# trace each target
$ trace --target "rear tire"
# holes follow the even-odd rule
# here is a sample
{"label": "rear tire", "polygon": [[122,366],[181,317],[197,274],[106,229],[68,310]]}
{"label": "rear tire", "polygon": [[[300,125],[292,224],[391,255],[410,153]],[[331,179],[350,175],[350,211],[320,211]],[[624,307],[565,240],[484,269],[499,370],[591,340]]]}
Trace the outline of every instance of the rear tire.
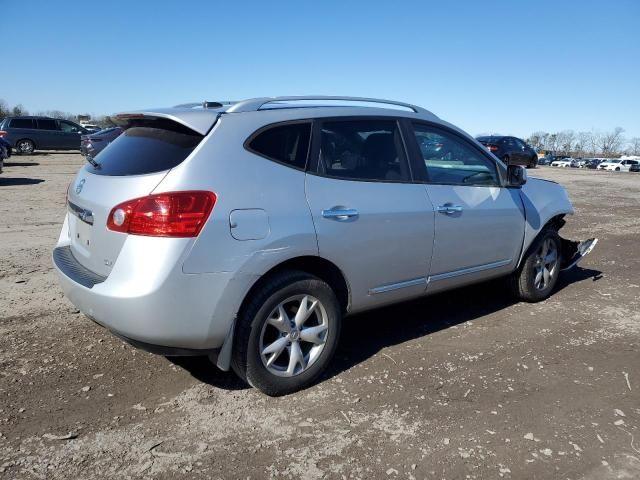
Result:
{"label": "rear tire", "polygon": [[[287,271],[279,274],[268,280],[253,296],[241,310],[238,316],[232,359],[232,367],[235,373],[254,387],[271,396],[285,395],[306,387],[318,379],[332,359],[338,342],[341,324],[341,312],[339,302],[329,285],[315,276],[299,271]],[[304,315],[299,312],[309,312]]]}
{"label": "rear tire", "polygon": [[533,157],[533,158],[530,163],[529,162],[528,168],[534,169],[536,168],[538,164],[538,160],[537,157]]}
{"label": "rear tire", "polygon": [[33,141],[29,139],[22,139],[18,141],[17,140],[15,149],[17,153],[23,155],[27,155],[32,154],[35,150],[35,145]]}
{"label": "rear tire", "polygon": [[527,251],[520,267],[511,277],[511,286],[514,293],[519,299],[528,302],[538,302],[544,300],[550,296],[558,281],[561,265],[561,239],[555,230],[547,229],[542,232]]}

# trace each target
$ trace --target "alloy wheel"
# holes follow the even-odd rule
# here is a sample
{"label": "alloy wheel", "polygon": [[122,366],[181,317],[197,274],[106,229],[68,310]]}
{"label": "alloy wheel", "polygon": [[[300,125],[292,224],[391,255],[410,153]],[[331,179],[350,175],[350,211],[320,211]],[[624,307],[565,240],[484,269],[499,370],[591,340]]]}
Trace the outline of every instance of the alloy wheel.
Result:
{"label": "alloy wheel", "polygon": [[17,148],[21,153],[25,154],[29,154],[33,152],[34,148],[34,146],[32,142],[27,140],[25,140],[18,143]]}
{"label": "alloy wheel", "polygon": [[556,276],[558,267],[558,251],[556,243],[552,238],[546,238],[538,250],[536,254],[534,273],[534,285],[536,289],[541,290],[547,289],[551,283],[552,279]]}
{"label": "alloy wheel", "polygon": [[316,362],[325,347],[329,324],[327,312],[321,302],[316,298],[310,295],[296,295],[281,302],[274,308],[264,324],[261,332],[259,346],[261,359],[266,369],[272,374],[283,377],[290,377],[298,375],[305,371]]}

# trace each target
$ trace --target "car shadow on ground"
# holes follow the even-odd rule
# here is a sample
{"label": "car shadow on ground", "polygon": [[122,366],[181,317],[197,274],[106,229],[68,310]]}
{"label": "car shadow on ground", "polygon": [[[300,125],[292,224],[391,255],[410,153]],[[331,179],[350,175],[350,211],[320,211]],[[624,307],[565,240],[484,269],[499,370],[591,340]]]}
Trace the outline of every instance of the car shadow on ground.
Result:
{"label": "car shadow on ground", "polygon": [[[476,320],[517,303],[504,279],[491,281],[358,314],[345,319],[342,329],[341,338],[333,361],[319,382],[321,382],[336,376],[375,355],[385,348],[428,335],[468,321]],[[189,372],[196,379],[215,387],[230,390],[250,388],[232,372],[223,372],[212,365],[207,357],[166,357],[169,361]],[[576,267],[561,275],[554,294],[572,284],[589,279],[595,281],[603,277],[601,271]]]}
{"label": "car shadow on ground", "polygon": [[4,163],[4,167],[14,167],[39,166],[40,164],[41,163],[33,162],[15,162],[13,161],[9,162],[5,161]]}
{"label": "car shadow on ground", "polygon": [[28,178],[13,178],[0,176],[0,187],[7,186],[13,186],[32,185],[41,183],[45,181],[44,179]]}

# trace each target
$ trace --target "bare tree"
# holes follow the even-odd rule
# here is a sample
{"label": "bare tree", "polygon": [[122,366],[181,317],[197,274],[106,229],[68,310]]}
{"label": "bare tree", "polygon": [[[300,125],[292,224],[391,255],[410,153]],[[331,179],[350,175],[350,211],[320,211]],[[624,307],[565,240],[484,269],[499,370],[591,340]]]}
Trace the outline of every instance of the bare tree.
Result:
{"label": "bare tree", "polygon": [[640,155],[640,137],[634,137],[630,139],[629,144],[627,151],[628,155]]}
{"label": "bare tree", "polygon": [[549,134],[543,131],[537,131],[532,133],[528,139],[527,138],[527,143],[533,147],[538,151],[545,150],[546,144]]}
{"label": "bare tree", "polygon": [[619,153],[624,142],[624,138],[621,134],[625,131],[621,127],[617,127],[612,131],[603,133],[600,137],[600,150],[604,156],[608,156]]}
{"label": "bare tree", "polygon": [[8,105],[5,100],[1,99],[0,100],[0,119],[2,119],[9,115],[10,115],[10,111]]}
{"label": "bare tree", "polygon": [[27,109],[26,111],[21,104],[17,104],[12,108],[11,113],[14,116],[28,115]]}
{"label": "bare tree", "polygon": [[566,154],[570,154],[572,151],[575,138],[575,133],[571,130],[567,130],[556,133],[557,148],[563,153]]}
{"label": "bare tree", "polygon": [[574,151],[576,152],[577,156],[581,157],[594,152],[591,150],[590,137],[590,132],[579,132],[576,136],[574,147]]}
{"label": "bare tree", "polygon": [[590,150],[593,154],[595,154],[599,151],[600,145],[600,139],[601,135],[600,133],[595,131],[591,131],[590,133],[589,131],[589,138],[588,142]]}

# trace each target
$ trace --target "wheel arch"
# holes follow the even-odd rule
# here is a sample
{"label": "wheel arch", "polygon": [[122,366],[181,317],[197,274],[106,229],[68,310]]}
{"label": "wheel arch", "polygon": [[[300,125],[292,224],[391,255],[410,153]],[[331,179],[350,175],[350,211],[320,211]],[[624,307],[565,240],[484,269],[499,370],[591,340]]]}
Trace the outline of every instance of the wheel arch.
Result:
{"label": "wheel arch", "polygon": [[547,230],[551,229],[557,232],[567,223],[564,219],[566,213],[559,213],[549,219],[537,232],[528,242],[524,247],[520,256],[517,267],[518,268],[520,267],[524,258],[526,258],[533,245],[534,245],[539,237]]}
{"label": "wheel arch", "polygon": [[[318,277],[327,283],[335,293],[343,314],[348,312],[350,305],[350,289],[346,278],[342,271],[332,262],[322,257],[310,255],[304,255],[286,259],[273,266],[263,274],[250,286],[245,294],[238,310],[239,312],[244,308],[254,292],[259,289],[274,276],[282,272],[290,270],[302,271]],[[218,355],[211,358],[220,370],[229,371],[235,334],[236,314]]]}
{"label": "wheel arch", "polygon": [[242,302],[240,308],[242,309],[253,292],[275,275],[288,270],[296,270],[305,272],[318,277],[327,283],[333,290],[340,304],[343,314],[349,310],[350,302],[350,292],[348,283],[344,274],[334,263],[320,256],[306,255],[291,258],[283,261],[272,267],[257,279],[249,289]]}

